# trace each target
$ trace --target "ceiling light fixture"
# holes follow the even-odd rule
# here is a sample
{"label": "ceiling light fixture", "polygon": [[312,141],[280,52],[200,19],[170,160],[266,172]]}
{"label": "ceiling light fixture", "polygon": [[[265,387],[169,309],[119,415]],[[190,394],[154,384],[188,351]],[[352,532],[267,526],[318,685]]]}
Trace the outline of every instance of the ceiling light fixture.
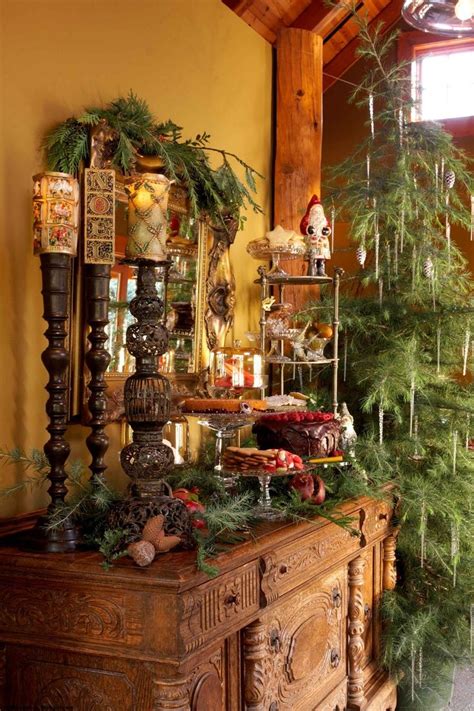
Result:
{"label": "ceiling light fixture", "polygon": [[456,37],[474,37],[474,0],[405,0],[402,10],[402,16],[408,23],[417,29],[434,34]]}

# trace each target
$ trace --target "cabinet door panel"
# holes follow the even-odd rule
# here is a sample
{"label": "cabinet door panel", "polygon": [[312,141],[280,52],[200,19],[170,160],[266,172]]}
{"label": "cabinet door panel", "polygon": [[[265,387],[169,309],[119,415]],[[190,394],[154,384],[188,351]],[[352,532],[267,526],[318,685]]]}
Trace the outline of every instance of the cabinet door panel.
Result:
{"label": "cabinet door panel", "polygon": [[244,679],[246,708],[255,711],[266,711],[270,708],[280,711],[312,711],[322,699],[344,679],[346,672],[346,620],[347,608],[346,585],[346,570],[343,569],[331,575],[313,582],[289,597],[273,609],[266,612],[244,631]]}

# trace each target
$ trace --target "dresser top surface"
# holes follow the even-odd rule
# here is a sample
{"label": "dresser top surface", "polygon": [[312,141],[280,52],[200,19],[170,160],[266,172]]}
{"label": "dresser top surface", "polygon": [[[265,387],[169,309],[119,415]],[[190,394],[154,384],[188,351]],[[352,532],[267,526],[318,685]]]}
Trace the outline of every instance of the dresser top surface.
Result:
{"label": "dresser top surface", "polygon": [[[159,555],[151,565],[141,569],[128,557],[118,559],[108,571],[102,568],[103,558],[99,552],[86,550],[73,553],[46,553],[29,551],[22,542],[21,535],[0,541],[0,576],[31,576],[47,578],[64,575],[68,577],[83,578],[107,585],[123,585],[180,589],[186,589],[207,581],[209,576],[196,570],[196,555],[194,551],[175,551]],[[241,566],[271,551],[321,529],[327,529],[328,535],[337,525],[321,517],[299,522],[262,523],[248,534],[246,540],[231,546],[210,562],[218,567],[220,574]],[[374,500],[366,497],[347,501],[336,510],[343,515],[354,515],[354,529],[359,529],[360,519],[358,511],[374,504]]]}

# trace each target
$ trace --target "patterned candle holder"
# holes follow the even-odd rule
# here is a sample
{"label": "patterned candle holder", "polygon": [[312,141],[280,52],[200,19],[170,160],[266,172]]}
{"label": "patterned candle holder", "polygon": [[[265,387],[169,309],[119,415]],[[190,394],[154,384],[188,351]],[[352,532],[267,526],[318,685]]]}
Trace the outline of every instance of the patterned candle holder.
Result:
{"label": "patterned candle holder", "polygon": [[33,192],[33,224],[34,250],[35,254],[52,253],[61,253],[75,256],[77,251],[79,208],[79,183],[73,176],[66,173],[54,172],[45,172],[33,176],[34,185]]}
{"label": "patterned candle holder", "polygon": [[125,188],[128,198],[128,238],[125,251],[126,257],[130,259],[144,259],[156,262],[162,262],[167,260],[167,249],[166,245],[167,235],[167,207],[169,192],[172,181],[160,174],[145,173],[131,178],[126,181]]}

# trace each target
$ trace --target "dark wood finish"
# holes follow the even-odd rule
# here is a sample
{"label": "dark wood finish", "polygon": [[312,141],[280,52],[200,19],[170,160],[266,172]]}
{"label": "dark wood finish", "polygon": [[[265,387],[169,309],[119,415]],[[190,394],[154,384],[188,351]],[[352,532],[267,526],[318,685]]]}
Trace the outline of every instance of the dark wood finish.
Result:
{"label": "dark wood finish", "polygon": [[[41,357],[49,376],[46,388],[49,395],[46,405],[46,412],[49,418],[47,429],[50,437],[44,446],[44,451],[50,465],[48,478],[51,483],[48,492],[51,498],[48,510],[49,515],[63,503],[67,494],[65,464],[70,452],[70,447],[64,436],[67,429],[68,403],[68,371],[70,360],[69,352],[65,345],[67,336],[66,323],[69,316],[70,287],[71,279],[71,255],[56,253],[44,253],[40,255],[42,279],[42,290],[44,309],[43,317],[48,324],[45,334],[48,344]],[[51,529],[47,528],[47,518],[39,520],[30,543],[50,552],[59,552],[74,551],[79,540],[78,528],[68,519],[61,528]]]}
{"label": "dark wood finish", "polygon": [[107,422],[107,399],[106,395],[107,385],[105,374],[111,358],[110,354],[105,347],[108,337],[105,329],[108,323],[109,294],[111,266],[103,264],[87,264],[84,269],[85,273],[86,312],[87,324],[90,329],[88,336],[90,347],[85,356],[85,361],[90,373],[88,407],[90,415],[89,424],[92,430],[86,439],[86,443],[92,458],[90,468],[92,475],[92,481],[96,484],[103,483],[106,466],[104,458],[108,448],[109,439],[105,430]]}
{"label": "dark wood finish", "polygon": [[[298,524],[263,524],[250,539],[218,556],[219,575],[211,580],[195,570],[195,553],[176,552],[158,557],[148,569],[139,569],[128,559],[121,559],[110,571],[101,570],[99,554],[90,551],[73,556],[28,553],[13,547],[0,547],[0,691],[3,668],[6,688],[0,707],[71,707],[78,711],[104,710],[139,711],[270,711],[332,711],[347,708],[348,697],[366,711],[395,711],[396,693],[394,684],[381,670],[372,648],[371,663],[364,662],[364,610],[369,601],[380,597],[384,567],[392,565],[392,508],[388,503],[361,497],[341,507],[361,534],[358,538],[322,518]],[[371,557],[375,562],[372,579],[367,562]]]}

